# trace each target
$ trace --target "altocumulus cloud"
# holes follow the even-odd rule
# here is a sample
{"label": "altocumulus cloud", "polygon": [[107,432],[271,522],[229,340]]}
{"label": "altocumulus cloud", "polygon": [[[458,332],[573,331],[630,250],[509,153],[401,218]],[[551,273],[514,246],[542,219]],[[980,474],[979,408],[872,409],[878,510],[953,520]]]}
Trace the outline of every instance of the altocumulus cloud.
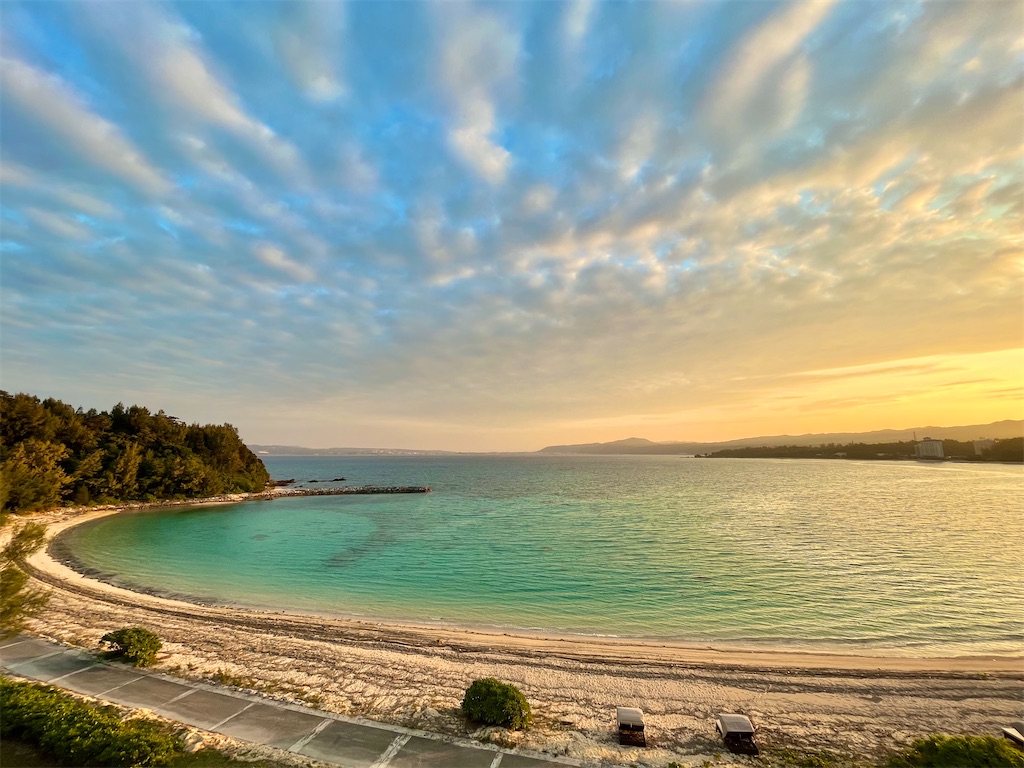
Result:
{"label": "altocumulus cloud", "polygon": [[801,425],[822,430],[898,426],[892,420],[1005,417],[966,402],[1005,404],[1021,359],[1021,143],[1024,9],[1019,2],[599,3],[5,3],[0,64],[0,177],[4,386],[104,408],[121,399],[163,407],[188,419],[232,420],[250,441],[474,448],[530,448],[577,439],[724,437]]}

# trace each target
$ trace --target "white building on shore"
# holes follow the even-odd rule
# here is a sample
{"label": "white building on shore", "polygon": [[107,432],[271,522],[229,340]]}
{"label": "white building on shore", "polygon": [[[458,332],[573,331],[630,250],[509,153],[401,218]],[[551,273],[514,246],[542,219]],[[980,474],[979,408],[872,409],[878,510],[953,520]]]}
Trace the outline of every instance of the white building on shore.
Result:
{"label": "white building on shore", "polygon": [[944,458],[944,454],[942,441],[926,437],[915,446],[915,454],[917,458],[938,459]]}
{"label": "white building on shore", "polygon": [[984,452],[993,448],[995,444],[995,440],[982,438],[973,442],[974,450],[976,456],[982,456]]}

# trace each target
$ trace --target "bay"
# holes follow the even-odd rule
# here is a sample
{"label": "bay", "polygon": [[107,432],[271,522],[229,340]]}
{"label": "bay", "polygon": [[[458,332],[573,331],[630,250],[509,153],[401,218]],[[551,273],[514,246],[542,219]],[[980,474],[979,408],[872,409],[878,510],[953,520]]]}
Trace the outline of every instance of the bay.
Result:
{"label": "bay", "polygon": [[915,656],[1021,652],[1024,630],[1020,598],[1024,568],[1021,466],[815,460],[715,460],[660,456],[459,456],[263,457],[272,475],[323,488],[341,476],[354,485],[430,485],[430,494],[306,497],[118,514],[70,530],[66,540],[80,563],[123,586],[209,602],[306,613],[523,631],[631,637],[728,646]]}

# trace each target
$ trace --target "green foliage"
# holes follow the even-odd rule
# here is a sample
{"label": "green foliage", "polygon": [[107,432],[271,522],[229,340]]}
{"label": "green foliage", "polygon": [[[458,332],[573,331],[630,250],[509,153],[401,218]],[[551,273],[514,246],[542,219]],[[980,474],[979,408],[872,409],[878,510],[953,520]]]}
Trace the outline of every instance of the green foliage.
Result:
{"label": "green foliage", "polygon": [[11,539],[0,553],[5,562],[21,562],[30,555],[39,550],[45,542],[45,525],[38,523],[27,523],[12,535]]}
{"label": "green foliage", "polygon": [[0,736],[23,740],[39,747],[65,764],[80,766],[158,766],[167,764],[173,757],[183,751],[183,744],[176,731],[157,721],[137,719],[123,721],[116,708],[90,705],[54,688],[0,678],[0,708],[4,712],[0,727]]}
{"label": "green foliage", "polygon": [[4,511],[22,512],[47,509],[63,504],[115,503],[129,501],[206,497],[228,493],[261,491],[270,478],[261,460],[246,447],[232,425],[187,425],[161,411],[153,415],[146,407],[117,405],[109,413],[76,409],[56,399],[42,400],[30,395],[0,392],[0,507]]}
{"label": "green foliage", "polygon": [[27,588],[28,577],[19,566],[22,561],[44,544],[45,526],[35,523],[31,523],[23,526],[13,534],[11,539],[0,553],[0,638],[7,638],[17,634],[24,629],[26,620],[38,614],[45,606],[48,601],[48,595],[38,590]]}
{"label": "green foliage", "polygon": [[993,446],[983,452],[983,458],[991,461],[1010,462],[1024,462],[1024,437],[996,440]]}
{"label": "green foliage", "polygon": [[515,730],[527,729],[531,719],[531,708],[524,695],[515,686],[501,682],[494,678],[485,678],[474,681],[466,692],[461,706],[465,715],[471,719],[485,724],[502,726]]}
{"label": "green foliage", "polygon": [[162,648],[162,643],[158,636],[149,630],[139,627],[121,629],[107,633],[102,637],[100,642],[111,646],[115,656],[125,659],[135,666],[148,666],[154,662],[157,652]]}
{"label": "green foliage", "polygon": [[715,451],[709,454],[712,458],[833,458],[841,452],[847,459],[868,460],[901,458],[908,459],[914,456],[914,442],[897,442],[872,444],[858,443],[843,444],[831,443],[823,445],[805,446],[752,446]]}
{"label": "green foliage", "polygon": [[910,747],[891,757],[887,764],[888,768],[1024,768],[1024,753],[1013,746],[1008,740],[987,736],[952,736],[938,734],[914,741]]}
{"label": "green foliage", "polygon": [[[707,455],[713,458],[842,458],[864,460],[910,459],[915,457],[915,443],[911,441],[866,444],[862,443],[812,445],[808,446],[787,445],[783,446],[750,446],[719,450]],[[944,455],[970,461],[1024,462],[1024,438],[994,440],[993,446],[977,457],[973,441],[959,441],[946,439],[942,441]]]}
{"label": "green foliage", "polygon": [[13,446],[0,467],[0,484],[3,488],[2,496],[6,509],[31,511],[53,507],[60,502],[62,492],[71,481],[60,462],[68,457],[68,451],[62,444],[30,438]]}
{"label": "green foliage", "polygon": [[221,685],[239,688],[253,688],[257,685],[257,681],[253,678],[228,672],[225,668],[220,668],[210,676],[213,681]]}

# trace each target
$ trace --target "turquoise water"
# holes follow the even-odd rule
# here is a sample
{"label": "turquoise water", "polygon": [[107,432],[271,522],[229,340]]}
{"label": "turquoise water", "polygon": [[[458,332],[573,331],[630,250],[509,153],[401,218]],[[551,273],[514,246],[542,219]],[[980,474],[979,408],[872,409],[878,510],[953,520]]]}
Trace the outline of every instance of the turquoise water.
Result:
{"label": "turquoise water", "polygon": [[666,639],[721,645],[916,655],[1020,652],[1024,641],[1022,467],[880,462],[691,459],[675,457],[267,457],[272,477],[325,481],[344,476],[350,484],[427,484],[432,494],[300,498],[116,515],[69,531],[68,545],[83,564],[126,586],[214,602],[310,613],[570,633]]}

